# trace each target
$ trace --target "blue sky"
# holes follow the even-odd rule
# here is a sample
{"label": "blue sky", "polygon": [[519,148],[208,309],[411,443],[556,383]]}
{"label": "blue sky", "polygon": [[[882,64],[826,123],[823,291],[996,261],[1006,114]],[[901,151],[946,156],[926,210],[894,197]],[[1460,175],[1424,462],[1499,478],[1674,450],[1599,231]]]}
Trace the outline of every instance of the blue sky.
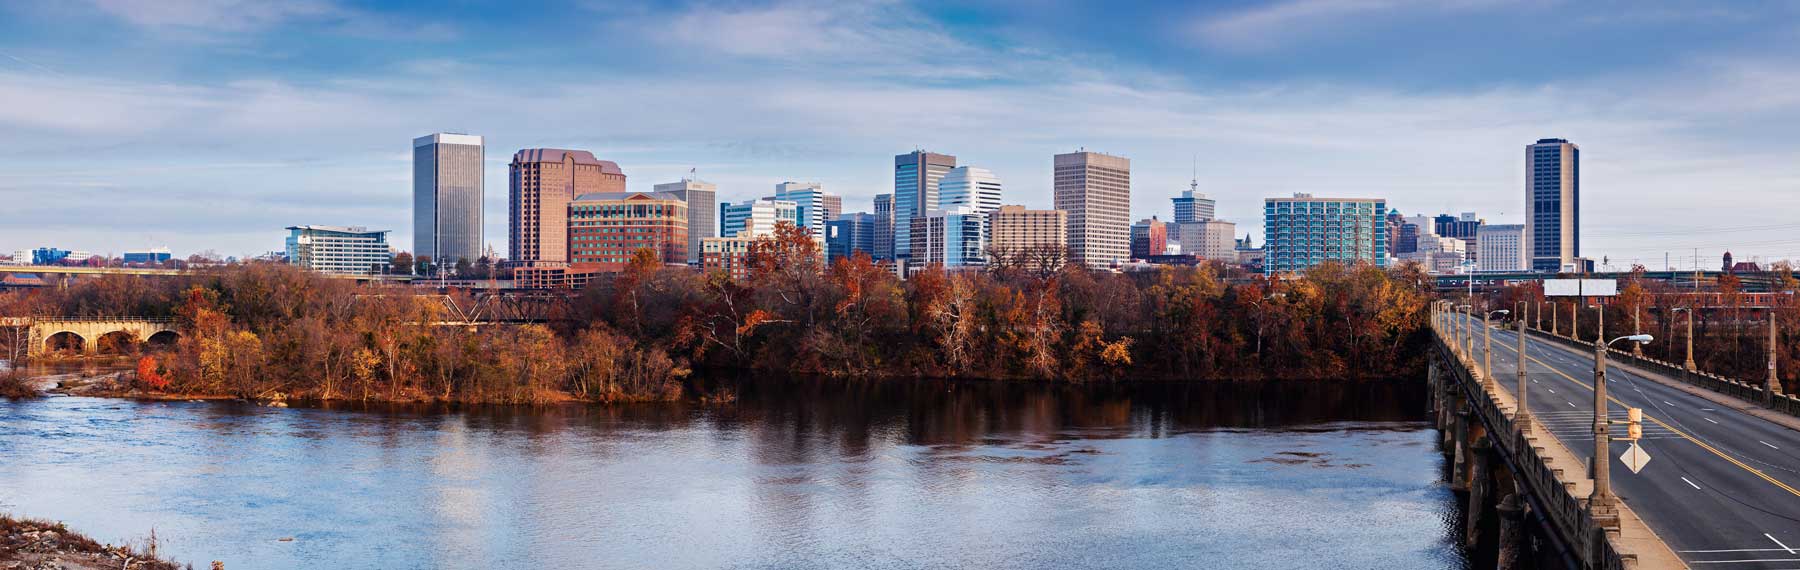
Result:
{"label": "blue sky", "polygon": [[112,253],[150,245],[242,255],[278,249],[287,224],[333,224],[392,228],[397,245],[410,246],[410,138],[438,130],[488,137],[487,241],[505,251],[505,164],[516,149],[543,146],[587,149],[622,164],[635,191],[695,169],[729,200],[762,196],[783,180],[821,180],[855,211],[891,187],[891,157],[918,147],[953,154],[1004,178],[1008,203],[1049,206],[1051,155],[1083,147],[1132,158],[1134,217],[1163,216],[1196,167],[1201,189],[1219,199],[1220,214],[1260,237],[1260,200],[1293,192],[1382,197],[1405,214],[1476,211],[1491,222],[1521,221],[1524,145],[1543,137],[1567,137],[1583,147],[1583,254],[1661,267],[1665,251],[1685,266],[1698,248],[1704,266],[1728,248],[1739,258],[1800,258],[1800,135],[1800,3],[1423,0],[1102,3],[1037,0],[946,2],[359,2],[348,0],[74,0],[0,3],[0,250],[52,245]]}

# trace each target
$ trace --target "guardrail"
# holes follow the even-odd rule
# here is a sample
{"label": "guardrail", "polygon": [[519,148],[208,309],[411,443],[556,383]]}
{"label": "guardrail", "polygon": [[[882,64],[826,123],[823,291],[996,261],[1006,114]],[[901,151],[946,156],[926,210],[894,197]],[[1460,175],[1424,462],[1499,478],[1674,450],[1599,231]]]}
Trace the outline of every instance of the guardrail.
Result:
{"label": "guardrail", "polygon": [[37,322],[98,322],[117,321],[163,323],[172,323],[176,320],[171,317],[143,317],[121,316],[95,316],[91,317],[69,316],[38,316],[25,318]]}
{"label": "guardrail", "polygon": [[1532,442],[1513,420],[1486,391],[1470,356],[1464,353],[1433,324],[1434,349],[1448,356],[1449,374],[1470,404],[1473,412],[1490,428],[1488,436],[1495,450],[1504,456],[1528,491],[1528,499],[1545,514],[1556,537],[1571,550],[1586,568],[1602,570],[1625,570],[1627,558],[1617,551],[1601,526],[1595,523],[1583,500],[1575,496],[1561,478],[1557,468],[1552,468],[1537,452]]}
{"label": "guardrail", "polygon": [[[1777,394],[1772,398],[1766,398],[1766,389],[1762,382],[1751,383],[1706,372],[1689,372],[1684,365],[1636,355],[1629,352],[1609,351],[1608,358],[1612,363],[1633,366],[1675,379],[1684,383],[1743,400],[1746,403],[1780,412],[1792,416],[1800,417],[1800,399],[1790,395]],[[1534,329],[1527,329],[1538,338],[1550,340],[1564,346],[1584,351],[1593,351],[1593,344]]]}

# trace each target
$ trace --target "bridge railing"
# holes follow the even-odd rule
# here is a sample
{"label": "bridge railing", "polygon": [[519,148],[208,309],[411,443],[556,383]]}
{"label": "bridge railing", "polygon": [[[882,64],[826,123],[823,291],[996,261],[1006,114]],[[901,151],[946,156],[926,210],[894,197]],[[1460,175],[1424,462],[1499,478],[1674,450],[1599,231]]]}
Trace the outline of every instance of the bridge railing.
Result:
{"label": "bridge railing", "polygon": [[[1694,386],[1739,399],[1749,404],[1763,407],[1792,416],[1800,417],[1800,399],[1791,395],[1777,394],[1772,398],[1765,398],[1766,388],[1762,382],[1753,383],[1701,371],[1691,372],[1686,369],[1684,364],[1669,362],[1619,351],[1609,351],[1608,358],[1615,364],[1632,366]],[[1592,351],[1594,344],[1528,328],[1535,337],[1582,351]]]}
{"label": "bridge railing", "polygon": [[1527,489],[1535,506],[1544,511],[1547,520],[1560,540],[1570,548],[1587,568],[1602,570],[1622,570],[1626,568],[1625,558],[1606,537],[1604,529],[1594,521],[1583,500],[1572,493],[1558,469],[1554,468],[1538,453],[1534,444],[1517,425],[1514,419],[1487,392],[1471,355],[1466,354],[1433,323],[1434,348],[1448,356],[1450,376],[1471,406],[1473,412],[1489,429],[1489,438],[1495,449],[1505,457]]}
{"label": "bridge railing", "polygon": [[122,316],[93,316],[89,317],[67,316],[36,316],[28,318],[36,322],[127,322],[172,323],[176,320],[171,317],[144,317]]}

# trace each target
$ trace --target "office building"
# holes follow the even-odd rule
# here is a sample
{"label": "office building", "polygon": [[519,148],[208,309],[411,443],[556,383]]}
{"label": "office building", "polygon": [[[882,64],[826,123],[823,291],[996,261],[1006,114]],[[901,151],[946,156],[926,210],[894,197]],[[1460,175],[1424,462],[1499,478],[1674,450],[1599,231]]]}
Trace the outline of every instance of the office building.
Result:
{"label": "office building", "polygon": [[939,209],[939,184],[943,176],[956,167],[956,157],[921,150],[895,156],[893,207],[894,233],[893,254],[896,259],[905,259],[910,257],[911,222],[913,218],[922,217],[932,210]]}
{"label": "office building", "polygon": [[476,261],[484,244],[483,209],[485,152],[482,137],[462,134],[438,133],[413,139],[413,256],[427,258],[445,267],[453,267],[459,260]]}
{"label": "office building", "polygon": [[935,265],[947,268],[971,267],[985,265],[986,242],[984,227],[987,217],[972,206],[959,205],[948,209],[930,211],[923,217],[915,218],[910,226],[912,234],[910,239],[911,263],[927,266]]}
{"label": "office building", "polygon": [[716,185],[698,180],[685,178],[678,182],[658,184],[653,187],[657,193],[669,193],[679,197],[686,202],[688,217],[687,231],[688,235],[687,254],[687,263],[695,265],[699,264],[700,248],[700,240],[709,237],[717,237],[718,231]]}
{"label": "office building", "polygon": [[877,260],[894,260],[894,221],[893,194],[877,194],[873,200],[873,207],[876,227],[875,231],[873,256]]}
{"label": "office building", "polygon": [[1297,273],[1327,261],[1348,264],[1366,262],[1386,267],[1387,212],[1385,200],[1376,198],[1320,198],[1304,193],[1296,193],[1290,198],[1269,198],[1265,200],[1264,272],[1269,275]]}
{"label": "office building", "polygon": [[1234,223],[1214,219],[1202,221],[1170,225],[1171,241],[1178,243],[1183,254],[1200,258],[1225,262],[1235,262],[1238,256],[1236,251],[1239,244],[1236,238],[1236,227]]}
{"label": "office building", "polygon": [[1166,255],[1169,243],[1167,225],[1153,216],[1134,223],[1130,228],[1130,242],[1131,258],[1141,260],[1154,256]]}
{"label": "office building", "polygon": [[766,199],[793,202],[797,208],[797,225],[809,230],[815,235],[824,235],[825,223],[836,218],[828,216],[829,204],[836,201],[841,209],[841,199],[826,193],[821,183],[813,182],[789,182],[777,183],[775,194]]}
{"label": "office building", "polygon": [[1068,244],[1070,262],[1093,268],[1106,268],[1129,257],[1130,159],[1094,152],[1082,151],[1054,156],[1054,203],[1056,209],[1068,212]]}
{"label": "office building", "polygon": [[615,162],[596,159],[589,151],[539,148],[517,151],[509,167],[509,263],[515,266],[559,266],[568,264],[568,215],[570,202],[578,195],[625,192],[626,176]]}
{"label": "office building", "polygon": [[1474,212],[1464,212],[1457,216],[1442,214],[1434,217],[1433,222],[1435,233],[1441,236],[1461,239],[1467,242],[1467,252],[1470,261],[1476,261],[1478,257],[1477,245],[1479,229],[1485,222],[1477,217]]}
{"label": "office building", "polygon": [[1579,237],[1579,148],[1565,139],[1542,139],[1527,146],[1526,167],[1526,191],[1527,215],[1525,223],[1533,271],[1557,272],[1576,262],[1580,256]]}
{"label": "office building", "polygon": [[1000,207],[1002,198],[1002,181],[987,169],[970,166],[961,166],[950,170],[940,181],[938,202],[941,209],[951,209],[956,206],[969,206],[979,215],[986,216]]}
{"label": "office building", "polygon": [[1215,219],[1216,201],[1197,191],[1197,180],[1190,182],[1190,188],[1172,200],[1174,207],[1174,223],[1180,224],[1201,222]]}
{"label": "office building", "polygon": [[742,279],[750,275],[749,251],[758,238],[746,236],[744,237],[715,237],[702,240],[701,268],[708,271],[721,271],[734,279]]}
{"label": "office building", "polygon": [[842,196],[831,194],[825,194],[823,202],[823,209],[826,222],[837,220],[843,215]]}
{"label": "office building", "polygon": [[1067,212],[1059,210],[1031,210],[1019,205],[1002,206],[990,215],[990,244],[993,249],[1000,252],[1013,253],[1046,247],[1052,247],[1067,250]]}
{"label": "office building", "polygon": [[1482,272],[1522,272],[1531,270],[1531,262],[1527,246],[1528,242],[1525,224],[1495,224],[1482,226],[1478,229],[1475,245],[1479,250],[1475,257],[1478,269]]}
{"label": "office building", "polygon": [[828,222],[825,236],[828,261],[851,257],[860,252],[873,258],[877,228],[877,219],[874,214],[858,212],[842,215],[836,219]]}
{"label": "office building", "polygon": [[[31,265],[52,265],[57,264],[65,260],[70,260],[74,252],[57,248],[47,247],[40,247],[31,251]],[[84,258],[76,257],[72,260],[78,261]]]}
{"label": "office building", "polygon": [[773,235],[777,224],[784,221],[800,227],[800,206],[792,201],[765,199],[760,199],[733,203],[725,203],[720,205],[721,237],[757,237]]}
{"label": "office building", "polygon": [[286,255],[290,263],[311,271],[333,274],[366,275],[386,273],[392,262],[392,251],[387,239],[388,230],[372,230],[359,226],[346,227],[341,226],[306,225],[284,228],[290,232],[286,240]]}
{"label": "office building", "polygon": [[160,247],[137,251],[128,251],[123,254],[122,261],[128,264],[159,264],[172,260],[172,254],[171,250],[165,247]]}
{"label": "office building", "polygon": [[576,197],[569,206],[569,252],[571,265],[579,268],[607,273],[623,271],[639,250],[649,250],[655,253],[659,261],[666,264],[685,264],[688,258],[688,203],[674,192],[618,192],[586,194]]}

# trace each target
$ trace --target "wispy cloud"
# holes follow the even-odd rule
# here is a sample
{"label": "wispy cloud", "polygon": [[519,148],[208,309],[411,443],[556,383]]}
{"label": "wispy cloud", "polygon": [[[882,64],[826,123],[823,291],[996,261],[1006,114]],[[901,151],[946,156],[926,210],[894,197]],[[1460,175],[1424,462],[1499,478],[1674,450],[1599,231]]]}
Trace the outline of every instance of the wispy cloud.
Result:
{"label": "wispy cloud", "polygon": [[458,34],[456,28],[442,22],[424,21],[404,21],[383,14],[346,6],[333,0],[87,0],[99,11],[142,29],[190,40],[205,41],[222,41],[293,25],[316,25],[336,34],[373,39],[436,41],[454,39]]}
{"label": "wispy cloud", "polygon": [[1389,17],[1430,12],[1455,12],[1509,5],[1516,8],[1525,3],[1496,0],[1283,0],[1278,2],[1217,15],[1208,14],[1197,19],[1192,28],[1198,38],[1213,46],[1238,50],[1260,50],[1283,46],[1294,41],[1353,28]]}

